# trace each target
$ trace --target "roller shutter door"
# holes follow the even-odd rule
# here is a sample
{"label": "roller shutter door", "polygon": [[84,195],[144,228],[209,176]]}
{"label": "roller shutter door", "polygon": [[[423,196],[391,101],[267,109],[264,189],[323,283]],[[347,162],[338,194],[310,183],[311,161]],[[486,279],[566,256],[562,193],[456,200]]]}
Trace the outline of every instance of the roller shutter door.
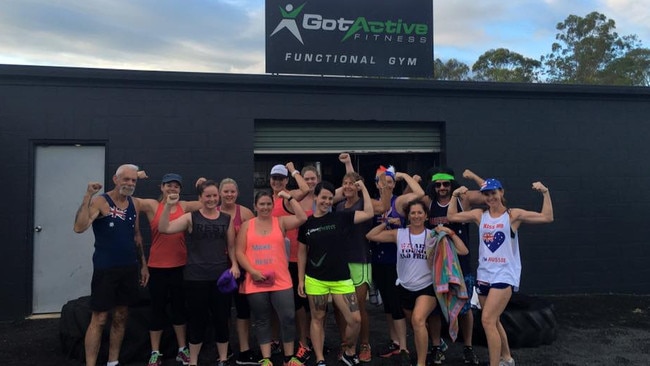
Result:
{"label": "roller shutter door", "polygon": [[441,151],[441,124],[433,122],[408,122],[319,120],[290,121],[282,120],[257,120],[255,124],[255,137],[254,144],[255,154],[278,154],[293,153],[320,154],[337,153],[343,151],[362,153],[370,152],[375,153],[391,152],[408,153],[435,153]]}

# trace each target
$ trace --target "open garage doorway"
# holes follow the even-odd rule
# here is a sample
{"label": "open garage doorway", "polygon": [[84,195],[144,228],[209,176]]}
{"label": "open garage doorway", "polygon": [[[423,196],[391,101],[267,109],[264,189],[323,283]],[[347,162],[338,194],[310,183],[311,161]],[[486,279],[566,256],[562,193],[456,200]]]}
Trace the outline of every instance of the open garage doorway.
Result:
{"label": "open garage doorway", "polygon": [[[255,158],[255,190],[269,188],[269,172],[273,165],[292,161],[297,168],[301,169],[307,165],[315,165],[320,172],[322,179],[327,180],[336,185],[340,184],[346,169],[338,159],[339,152],[350,152],[355,170],[365,178],[371,196],[377,196],[377,191],[373,182],[376,170],[381,165],[394,165],[397,170],[411,175],[418,174],[424,177],[432,167],[440,166],[442,150],[443,122],[427,121],[325,120],[256,120],[254,144]],[[403,184],[397,184],[395,193],[400,194]],[[289,188],[296,188],[295,182],[292,178],[289,183]]]}
{"label": "open garage doorway", "polygon": [[[364,178],[370,194],[374,197],[379,195],[373,182],[376,170],[381,165],[387,166],[392,164],[399,171],[412,175],[419,174],[426,180],[425,176],[432,167],[440,166],[440,153],[350,153],[355,171],[361,174]],[[338,159],[338,154],[299,154],[286,153],[282,154],[255,154],[255,190],[269,189],[269,175],[271,167],[276,164],[285,164],[292,161],[298,170],[308,165],[313,165],[320,171],[322,179],[332,182],[336,187],[340,184],[345,173],[345,167]],[[289,183],[289,189],[298,188],[292,178]],[[399,194],[403,188],[401,184],[397,184],[395,193]]]}

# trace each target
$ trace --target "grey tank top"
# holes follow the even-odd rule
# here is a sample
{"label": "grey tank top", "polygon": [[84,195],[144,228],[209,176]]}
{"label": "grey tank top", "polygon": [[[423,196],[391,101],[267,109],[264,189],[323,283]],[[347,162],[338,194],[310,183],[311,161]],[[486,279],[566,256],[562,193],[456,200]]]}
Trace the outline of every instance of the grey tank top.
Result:
{"label": "grey tank top", "polygon": [[203,216],[198,210],[192,213],[192,232],[189,236],[189,240],[187,244],[187,262],[184,272],[184,278],[188,280],[207,281],[212,280],[216,281],[224,270],[229,267],[229,262],[227,252],[227,233],[230,222],[230,216],[222,211],[217,219],[209,219]]}

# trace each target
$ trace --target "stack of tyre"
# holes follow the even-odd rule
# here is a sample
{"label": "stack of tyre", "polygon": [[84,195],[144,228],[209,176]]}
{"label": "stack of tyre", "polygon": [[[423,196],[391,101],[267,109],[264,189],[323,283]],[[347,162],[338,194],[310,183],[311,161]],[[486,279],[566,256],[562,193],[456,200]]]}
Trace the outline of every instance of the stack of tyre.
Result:
{"label": "stack of tyre", "polygon": [[[512,297],[500,319],[508,337],[508,342],[511,348],[538,347],[541,345],[549,345],[557,339],[558,327],[553,304],[543,298],[515,293]],[[481,310],[474,308],[474,317],[473,343],[477,345],[487,345],[485,334],[481,322]]]}
{"label": "stack of tyre", "polygon": [[[70,301],[63,306],[59,326],[59,336],[63,352],[69,358],[84,362],[85,360],[84,341],[85,333],[91,318],[90,297],[86,296]],[[145,296],[137,305],[129,308],[129,316],[121,349],[119,359],[121,363],[136,362],[147,362],[151,351],[149,336],[150,312],[149,301]],[[163,337],[161,341],[161,353],[169,355],[176,355],[176,342],[172,328],[168,326],[163,332]],[[111,317],[109,312],[109,318],[103,332],[98,361],[103,363],[107,359]]]}

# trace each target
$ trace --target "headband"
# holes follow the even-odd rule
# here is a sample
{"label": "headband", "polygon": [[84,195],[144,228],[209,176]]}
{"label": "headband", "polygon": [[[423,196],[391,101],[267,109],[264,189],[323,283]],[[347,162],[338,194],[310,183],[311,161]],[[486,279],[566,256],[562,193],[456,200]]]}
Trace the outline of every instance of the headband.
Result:
{"label": "headband", "polygon": [[431,181],[444,180],[454,180],[454,176],[446,173],[437,173],[432,176]]}
{"label": "headband", "polygon": [[395,168],[391,165],[387,166],[389,167],[387,168],[382,165],[380,165],[376,172],[376,176],[378,176],[382,173],[383,173],[387,176],[389,176],[395,180]]}

